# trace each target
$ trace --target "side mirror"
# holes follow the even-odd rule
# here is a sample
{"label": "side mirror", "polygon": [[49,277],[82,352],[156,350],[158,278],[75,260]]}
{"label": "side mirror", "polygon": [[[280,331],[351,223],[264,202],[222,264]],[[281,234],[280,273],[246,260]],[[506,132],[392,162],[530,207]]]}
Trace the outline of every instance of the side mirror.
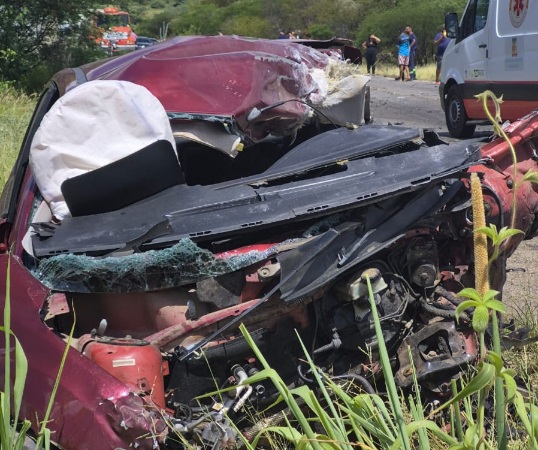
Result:
{"label": "side mirror", "polygon": [[457,39],[459,26],[458,25],[458,17],[457,13],[448,13],[445,17],[445,22],[446,36],[451,39]]}

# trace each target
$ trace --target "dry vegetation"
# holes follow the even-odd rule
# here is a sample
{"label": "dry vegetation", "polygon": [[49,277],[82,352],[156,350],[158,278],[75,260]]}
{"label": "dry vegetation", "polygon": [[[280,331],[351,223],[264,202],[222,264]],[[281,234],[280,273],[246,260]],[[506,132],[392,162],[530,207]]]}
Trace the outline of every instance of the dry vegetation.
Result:
{"label": "dry vegetation", "polygon": [[36,99],[20,93],[10,88],[4,87],[0,84],[0,188],[1,191],[9,175],[12,166],[16,158],[35,104]]}

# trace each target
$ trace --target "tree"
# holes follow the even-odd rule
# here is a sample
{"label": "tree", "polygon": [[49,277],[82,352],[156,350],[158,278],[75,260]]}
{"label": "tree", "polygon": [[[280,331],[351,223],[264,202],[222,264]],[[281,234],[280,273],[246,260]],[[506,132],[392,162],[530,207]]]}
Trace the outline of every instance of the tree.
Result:
{"label": "tree", "polygon": [[30,2],[26,0],[11,0],[0,6],[0,78],[20,86],[26,84],[34,76],[39,73],[48,78],[54,72],[68,65],[77,65],[94,58],[93,45],[90,36],[90,19],[92,15],[91,0],[64,0],[60,1],[35,0]]}
{"label": "tree", "polygon": [[280,30],[299,30],[302,37],[306,32],[315,37],[342,37],[353,38],[360,21],[362,12],[361,5],[363,0],[311,0],[307,2],[300,0],[273,0],[269,1],[257,0],[185,0],[180,6],[180,11],[177,18],[172,23],[173,32],[179,34],[197,33],[202,34],[215,34],[219,31],[228,34],[241,34],[257,37],[276,38]]}

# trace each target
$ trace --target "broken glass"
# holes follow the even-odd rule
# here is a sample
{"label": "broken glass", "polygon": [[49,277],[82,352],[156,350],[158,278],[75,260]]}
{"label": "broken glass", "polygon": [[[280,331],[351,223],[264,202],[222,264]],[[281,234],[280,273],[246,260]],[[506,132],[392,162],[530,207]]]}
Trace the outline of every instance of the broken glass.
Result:
{"label": "broken glass", "polygon": [[209,251],[201,248],[189,239],[181,239],[178,243],[169,248],[144,252],[120,257],[106,257],[102,258],[71,254],[58,255],[41,261],[34,275],[50,289],[63,291],[84,293],[97,292],[139,292],[170,288],[189,284],[204,279],[229,273],[264,260],[277,253],[277,245],[261,252],[254,250],[224,259],[217,257]]}

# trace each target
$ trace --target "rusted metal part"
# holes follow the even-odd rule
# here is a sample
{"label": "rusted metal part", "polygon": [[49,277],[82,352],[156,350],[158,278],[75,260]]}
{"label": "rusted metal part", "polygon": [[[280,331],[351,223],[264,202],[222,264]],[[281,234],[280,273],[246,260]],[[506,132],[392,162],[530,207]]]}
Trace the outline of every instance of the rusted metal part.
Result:
{"label": "rusted metal part", "polygon": [[416,333],[404,339],[403,344],[399,347],[398,356],[400,367],[394,376],[399,386],[410,386],[413,382],[414,375],[420,383],[428,379],[434,382],[446,381],[449,376],[475,360],[478,354],[475,335],[469,327],[456,328],[454,321],[434,321]]}
{"label": "rusted metal part", "polygon": [[[187,320],[151,335],[145,337],[145,340],[162,349],[169,349],[175,346],[180,345],[192,335],[195,340],[200,336],[208,334],[248,309],[258,301],[258,298],[241,304],[210,313],[196,320]],[[305,304],[294,305],[290,306],[282,303],[277,300],[273,301],[270,300],[263,305],[250,315],[245,318],[244,323],[248,325],[252,325],[263,323],[267,326],[271,327],[277,322],[281,321],[285,317],[292,317],[303,329],[309,323],[308,316],[304,310]]]}
{"label": "rusted metal part", "polygon": [[66,297],[65,293],[52,293],[47,300],[47,312],[44,318],[45,322],[59,315],[65,314],[69,312],[69,306]]}

